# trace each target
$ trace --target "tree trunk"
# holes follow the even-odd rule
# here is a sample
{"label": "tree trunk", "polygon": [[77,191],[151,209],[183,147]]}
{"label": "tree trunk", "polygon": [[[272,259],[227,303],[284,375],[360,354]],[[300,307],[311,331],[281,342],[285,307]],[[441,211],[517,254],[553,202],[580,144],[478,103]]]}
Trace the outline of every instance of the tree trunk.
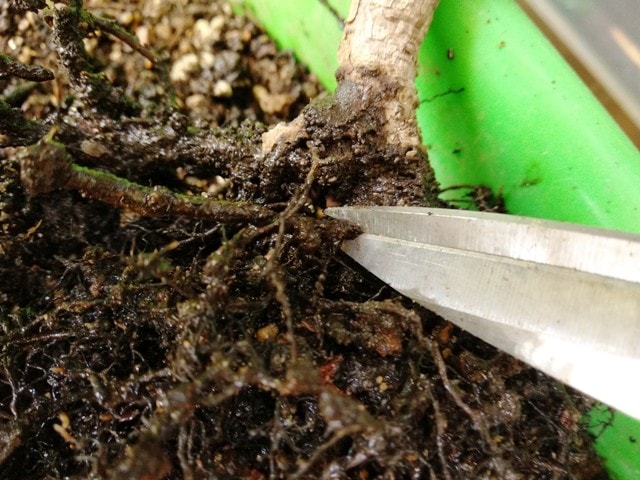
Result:
{"label": "tree trunk", "polygon": [[[262,182],[281,177],[268,173],[273,169],[287,168],[287,157],[300,164],[300,145],[313,145],[323,162],[316,180],[319,190],[329,192],[335,203],[356,205],[369,204],[386,205],[415,204],[440,205],[438,185],[433,171],[428,163],[418,130],[415,111],[418,104],[415,85],[417,54],[439,0],[353,0],[338,54],[339,67],[336,73],[338,85],[335,95],[312,102],[295,121],[276,126],[263,134],[262,142],[265,170]],[[391,183],[386,178],[395,178]]]}
{"label": "tree trunk", "polygon": [[388,143],[407,148],[419,148],[421,144],[415,117],[415,109],[418,103],[415,85],[417,52],[430,24],[438,0],[353,0],[349,16],[346,20],[344,34],[338,54],[339,68],[337,75],[340,86],[356,85],[362,96],[384,107],[384,133]]}

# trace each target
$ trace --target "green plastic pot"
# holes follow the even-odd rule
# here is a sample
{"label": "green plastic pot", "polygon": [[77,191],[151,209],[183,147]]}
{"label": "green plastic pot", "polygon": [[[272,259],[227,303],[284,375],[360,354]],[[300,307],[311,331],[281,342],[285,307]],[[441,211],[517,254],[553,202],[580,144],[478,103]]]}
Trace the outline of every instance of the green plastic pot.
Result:
{"label": "green plastic pot", "polygon": [[[417,84],[420,101],[417,116],[430,160],[443,187],[458,185],[485,185],[502,194],[510,213],[560,220],[640,233],[640,154],[582,82],[513,0],[442,0],[420,52]],[[328,90],[335,89],[336,52],[341,38],[341,19],[347,16],[350,0],[238,0],[284,49],[291,49],[318,77]],[[640,423],[603,407],[594,409],[586,418],[596,439],[596,448],[604,460],[611,478],[629,480],[640,478]]]}

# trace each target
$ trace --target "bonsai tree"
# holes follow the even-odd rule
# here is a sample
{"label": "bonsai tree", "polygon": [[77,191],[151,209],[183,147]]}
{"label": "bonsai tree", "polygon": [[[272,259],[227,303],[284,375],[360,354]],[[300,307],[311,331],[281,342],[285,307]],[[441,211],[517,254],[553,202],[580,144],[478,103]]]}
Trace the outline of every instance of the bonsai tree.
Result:
{"label": "bonsai tree", "polygon": [[[200,0],[196,24],[217,50],[206,58],[230,75],[211,82],[206,111],[215,110],[224,121],[200,122],[191,103],[182,102],[176,86],[199,56],[187,54],[172,63],[117,23],[85,8],[82,1],[14,0],[0,7],[0,17],[14,36],[33,23],[36,27],[20,38],[52,47],[56,57],[49,70],[0,56],[0,81],[13,76],[33,82],[0,99],[0,145],[2,149],[0,260],[1,386],[0,476],[4,478],[86,477],[97,478],[528,478],[595,478],[601,468],[576,418],[584,399],[559,389],[556,383],[448,325],[352,266],[338,252],[340,241],[358,234],[355,227],[323,217],[323,207],[335,204],[438,204],[438,190],[416,127],[415,57],[437,2],[430,0],[353,0],[339,53],[338,88],[334,96],[319,96],[286,122],[272,127],[228,115],[263,78],[294,70],[292,58],[279,55],[261,34],[218,3]],[[55,77],[54,103],[29,120],[20,108],[32,92]],[[251,72],[267,58],[266,72]],[[225,18],[229,28],[205,16]],[[164,49],[182,54],[170,41]],[[113,49],[123,41],[132,49]],[[251,58],[242,64],[238,52]]]}

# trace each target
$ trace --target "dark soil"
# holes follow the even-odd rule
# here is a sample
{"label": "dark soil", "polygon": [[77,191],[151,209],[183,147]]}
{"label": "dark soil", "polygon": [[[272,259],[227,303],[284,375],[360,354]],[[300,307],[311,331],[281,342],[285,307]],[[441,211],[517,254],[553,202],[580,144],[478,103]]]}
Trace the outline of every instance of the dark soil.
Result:
{"label": "dark soil", "polygon": [[[327,204],[422,204],[435,201],[425,158],[384,144],[377,136],[375,105],[352,109],[349,84],[334,97],[322,96],[318,83],[252,24],[220,1],[139,1],[132,5],[105,1],[69,2],[48,10],[40,0],[18,0],[0,4],[0,62],[0,329],[0,478],[200,479],[207,478],[606,479],[580,418],[589,401],[419,308],[362,271],[338,251],[340,240],[358,234],[354,227],[322,217]],[[269,126],[303,114],[304,134],[261,154],[261,136]],[[129,31],[147,40],[153,51],[140,47]]]}

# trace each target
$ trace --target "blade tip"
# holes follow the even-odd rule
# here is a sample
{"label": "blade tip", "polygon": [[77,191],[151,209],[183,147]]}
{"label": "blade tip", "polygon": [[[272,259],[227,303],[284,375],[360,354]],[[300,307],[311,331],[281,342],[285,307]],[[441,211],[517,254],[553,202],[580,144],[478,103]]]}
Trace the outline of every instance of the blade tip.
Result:
{"label": "blade tip", "polygon": [[349,207],[330,207],[325,209],[324,210],[324,214],[332,218],[345,220],[349,219],[348,210],[349,212]]}

